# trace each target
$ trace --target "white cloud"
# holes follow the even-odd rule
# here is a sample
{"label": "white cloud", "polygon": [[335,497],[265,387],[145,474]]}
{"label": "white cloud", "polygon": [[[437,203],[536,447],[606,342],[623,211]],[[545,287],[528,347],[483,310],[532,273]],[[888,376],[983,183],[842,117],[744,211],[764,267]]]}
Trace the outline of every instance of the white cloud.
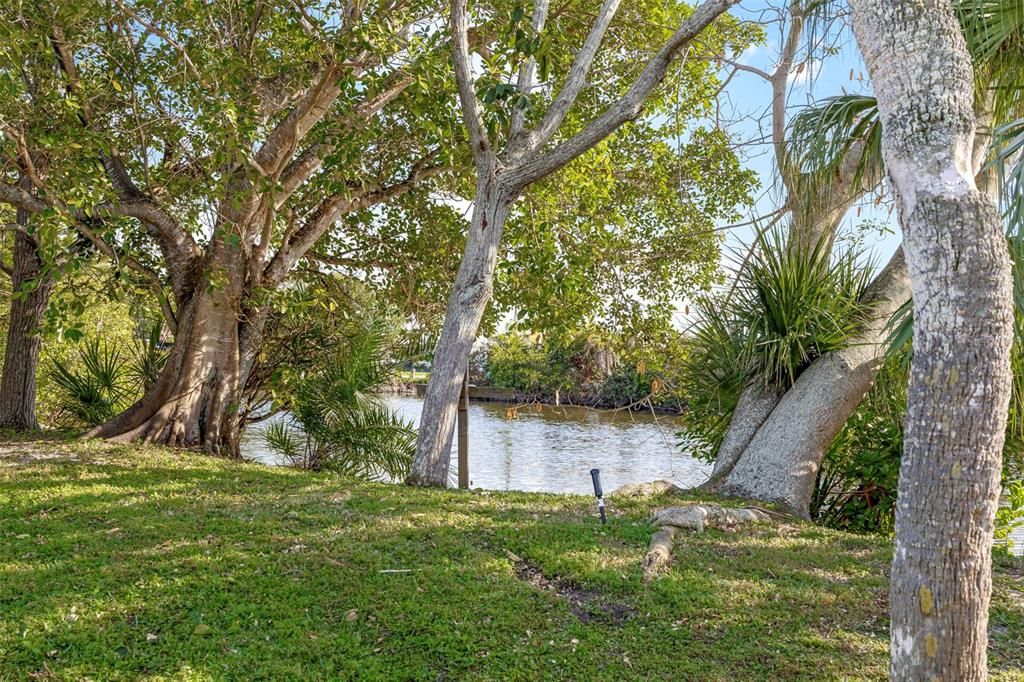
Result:
{"label": "white cloud", "polygon": [[824,63],[818,59],[810,59],[797,65],[790,75],[788,81],[792,85],[804,85],[816,78],[821,72]]}

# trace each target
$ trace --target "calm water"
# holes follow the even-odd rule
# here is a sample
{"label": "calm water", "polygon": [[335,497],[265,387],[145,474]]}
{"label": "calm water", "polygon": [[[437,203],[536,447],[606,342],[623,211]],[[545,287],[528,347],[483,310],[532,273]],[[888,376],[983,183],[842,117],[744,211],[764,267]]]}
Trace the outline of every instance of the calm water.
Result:
{"label": "calm water", "polygon": [[[508,419],[508,405],[497,403],[470,403],[470,475],[472,487],[497,490],[592,493],[589,470],[595,467],[601,469],[603,485],[607,493],[624,484],[666,479],[682,487],[691,487],[707,480],[711,467],[687,455],[683,449],[676,447],[678,419],[668,416],[653,416],[649,413],[612,412],[569,407],[544,407],[540,413],[531,408],[520,409],[516,418]],[[276,456],[264,449],[256,427],[245,436],[242,447],[244,456],[271,464],[280,464]],[[393,397],[387,402],[402,416],[418,424],[423,399],[414,397]],[[1019,554],[1024,550],[1024,527],[1013,533],[1014,551]],[[451,478],[455,480],[456,453],[453,445]]]}
{"label": "calm water", "polygon": [[[592,488],[589,470],[596,467],[601,470],[602,483],[606,493],[624,484],[666,479],[684,487],[694,486],[706,480],[711,467],[694,459],[676,446],[677,418],[646,413],[611,412],[569,407],[545,407],[540,413],[531,408],[519,409],[517,418],[509,419],[507,413],[510,406],[498,403],[471,403],[469,410],[469,460],[471,487],[500,490],[591,493]],[[388,401],[400,415],[417,423],[424,400],[414,397],[393,397]],[[243,455],[272,464],[280,462],[259,443],[257,428],[243,441]],[[456,456],[453,443],[452,475],[455,479]]]}

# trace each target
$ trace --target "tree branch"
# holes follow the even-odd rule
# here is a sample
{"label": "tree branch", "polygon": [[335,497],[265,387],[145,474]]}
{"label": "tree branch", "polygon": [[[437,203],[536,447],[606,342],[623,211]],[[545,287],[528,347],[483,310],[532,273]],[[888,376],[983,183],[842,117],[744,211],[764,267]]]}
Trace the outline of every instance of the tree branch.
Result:
{"label": "tree branch", "polygon": [[[517,83],[517,91],[522,95],[528,95],[532,85],[536,62],[535,58],[531,55],[520,68]],[[549,7],[549,0],[534,0],[534,8],[531,20],[531,28],[535,34],[539,34],[543,31]],[[509,132],[509,139],[514,140],[523,130],[525,124],[526,112],[525,107],[516,106],[512,113]]]}
{"label": "tree branch", "polygon": [[593,147],[624,123],[637,117],[640,113],[647,97],[664,78],[669,66],[680,50],[717,18],[740,0],[707,0],[695,10],[651,60],[630,87],[624,96],[608,107],[605,112],[576,135],[540,157],[522,164],[506,174],[505,181],[512,190],[517,191],[562,167]]}
{"label": "tree branch", "polygon": [[621,0],[604,0],[591,30],[580,49],[577,53],[565,82],[540,123],[531,135],[533,148],[538,148],[545,144],[562,123],[584,86],[593,61],[599,49],[604,36],[616,13]]}
{"label": "tree branch", "polygon": [[429,155],[416,164],[405,179],[394,184],[365,190],[353,185],[353,193],[346,195],[337,194],[323,200],[310,216],[302,227],[296,230],[282,245],[263,272],[263,282],[268,286],[275,286],[285,278],[293,265],[325,234],[341,215],[368,208],[385,202],[409,192],[425,180],[435,176],[448,169],[446,164],[428,165],[433,155]]}
{"label": "tree branch", "polygon": [[[318,143],[312,145],[286,167],[282,174],[281,188],[275,197],[275,208],[279,209],[290,196],[321,168],[324,158],[333,152],[335,146],[327,143]],[[376,114],[412,84],[413,80],[411,75],[400,72],[395,72],[381,91],[357,105],[343,118],[342,125],[351,130],[366,125],[368,119]]]}
{"label": "tree branch", "polygon": [[454,68],[463,118],[468,134],[472,153],[478,169],[482,174],[493,162],[493,155],[484,127],[476,97],[469,53],[467,5],[466,0],[451,0],[451,24],[453,59]]}
{"label": "tree branch", "polygon": [[[102,203],[95,206],[91,214],[61,206],[55,207],[25,190],[5,183],[0,183],[0,202],[7,203],[29,213],[38,213],[51,209],[55,209],[71,222],[76,230],[106,256],[118,266],[123,265],[143,276],[159,298],[163,297],[163,284],[157,272],[146,266],[130,255],[120,253],[93,230],[89,223],[108,217],[131,216],[134,212],[131,204]],[[173,323],[173,313],[168,322]]]}

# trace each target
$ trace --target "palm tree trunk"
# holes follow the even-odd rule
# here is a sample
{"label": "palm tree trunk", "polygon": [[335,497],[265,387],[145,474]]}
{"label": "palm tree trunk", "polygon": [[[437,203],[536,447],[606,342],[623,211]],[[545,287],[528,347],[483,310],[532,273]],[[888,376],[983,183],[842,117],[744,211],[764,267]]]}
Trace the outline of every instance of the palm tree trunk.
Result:
{"label": "palm tree trunk", "polygon": [[865,292],[864,302],[872,308],[871,318],[857,337],[852,339],[847,347],[819,358],[803,371],[793,386],[785,393],[759,427],[720,484],[722,494],[773,502],[797,516],[808,517],[811,498],[817,473],[826,451],[870,388],[880,367],[887,333],[887,325],[893,314],[909,297],[909,280],[902,250],[898,250]]}
{"label": "palm tree trunk", "polygon": [[989,196],[978,190],[974,175],[972,152],[977,123],[974,111],[975,88],[971,59],[950,0],[853,0],[854,30],[877,94],[883,130],[883,156],[899,200],[905,252],[913,290],[915,333],[896,518],[895,546],[890,591],[892,680],[987,680],[987,625],[991,583],[991,549],[1011,382],[1010,349],[1014,332],[1010,265],[999,212]]}

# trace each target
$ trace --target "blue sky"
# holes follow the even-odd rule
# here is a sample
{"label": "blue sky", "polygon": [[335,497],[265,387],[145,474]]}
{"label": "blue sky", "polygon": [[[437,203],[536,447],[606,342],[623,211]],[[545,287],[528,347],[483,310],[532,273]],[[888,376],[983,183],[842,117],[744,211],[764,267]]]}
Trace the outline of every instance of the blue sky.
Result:
{"label": "blue sky", "polygon": [[[757,203],[748,218],[771,213],[781,202],[774,181],[774,158],[769,140],[771,120],[769,113],[771,88],[759,75],[741,71],[736,74],[723,94],[721,104],[724,118],[733,119],[728,128],[739,142],[746,166],[759,174],[762,184]],[[805,45],[797,59],[805,65],[803,71],[792,80],[787,112],[791,118],[803,107],[817,100],[845,93],[869,93],[871,88],[864,75],[865,69],[848,24],[836,22],[836,29],[820,41],[827,44],[832,50],[816,49],[810,55]],[[777,61],[785,27],[776,22],[778,9],[787,6],[785,0],[752,0],[742,3],[732,11],[735,16],[766,25],[766,44],[748,49],[737,61],[771,72]],[[865,235],[865,244],[878,268],[884,264],[899,245],[900,237],[895,213],[890,214],[887,202],[876,208],[873,197],[861,206],[850,211],[844,221],[843,230],[849,232],[858,224],[868,221],[888,224],[891,233],[882,236],[875,232]],[[741,248],[753,239],[754,227],[733,229],[727,232],[727,250]]]}

